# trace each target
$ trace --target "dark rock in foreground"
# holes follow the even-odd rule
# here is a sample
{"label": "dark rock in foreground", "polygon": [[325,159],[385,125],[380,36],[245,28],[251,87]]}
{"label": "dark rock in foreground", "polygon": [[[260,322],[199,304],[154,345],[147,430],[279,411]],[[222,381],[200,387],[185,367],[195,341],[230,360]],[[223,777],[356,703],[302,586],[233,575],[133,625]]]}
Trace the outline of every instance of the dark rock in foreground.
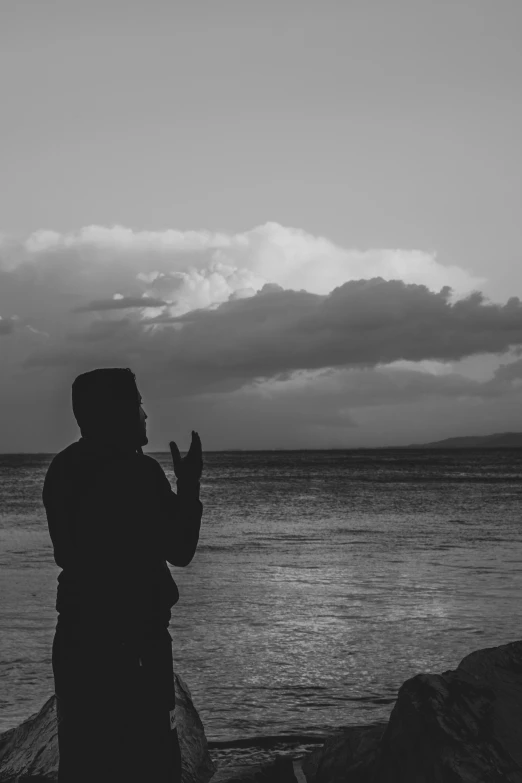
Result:
{"label": "dark rock in foreground", "polygon": [[[52,696],[43,706],[39,713],[30,717],[19,726],[0,735],[0,783],[40,783],[57,780],[58,760],[57,726],[55,696]],[[179,675],[175,674],[176,702],[176,721],[182,757],[183,783],[208,783],[216,769],[210,757],[202,723],[192,701],[190,691]]]}
{"label": "dark rock in foreground", "polygon": [[210,756],[202,722],[192,700],[189,688],[179,675],[175,674],[176,722],[182,759],[182,783],[207,783],[216,771],[216,767]]}
{"label": "dark rock in foreground", "polygon": [[56,780],[58,767],[57,723],[55,697],[51,696],[45,703],[38,713],[30,717],[18,726],[0,735],[0,782],[5,783],[13,783],[23,776],[25,780]]}
{"label": "dark rock in foreground", "polygon": [[298,783],[297,779],[294,772],[292,759],[288,757],[278,756],[272,762],[254,765],[228,765],[218,771],[211,780],[211,783]]}
{"label": "dark rock in foreground", "polygon": [[401,688],[387,726],[352,727],[330,738],[320,750],[314,752],[302,766],[309,783],[522,783],[522,642],[518,641],[507,645],[477,651],[464,658],[455,671],[446,671],[442,675],[420,674],[406,681]]}
{"label": "dark rock in foreground", "polygon": [[[357,775],[360,770],[369,769],[376,759],[380,745],[380,741],[387,727],[388,723],[378,723],[372,725],[347,727],[335,733],[327,739],[323,746],[305,758],[302,765],[302,769],[308,782],[343,780],[351,781],[353,775]],[[360,780],[355,776],[352,780]]]}

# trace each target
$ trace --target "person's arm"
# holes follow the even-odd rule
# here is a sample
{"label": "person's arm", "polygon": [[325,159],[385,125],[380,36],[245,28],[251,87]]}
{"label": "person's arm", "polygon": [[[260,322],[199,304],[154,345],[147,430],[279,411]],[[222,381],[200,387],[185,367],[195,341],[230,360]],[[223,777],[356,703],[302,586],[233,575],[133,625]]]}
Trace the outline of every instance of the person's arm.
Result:
{"label": "person's arm", "polygon": [[66,564],[71,558],[71,549],[70,532],[67,525],[68,519],[67,496],[68,484],[64,475],[64,466],[59,460],[53,459],[48,468],[45,478],[42,493],[42,498],[46,513],[49,531],[54,551],[54,558],[56,563],[60,568],[64,568]]}
{"label": "person's arm", "polygon": [[161,505],[162,545],[162,554],[171,565],[185,567],[191,562],[197,549],[203,509],[203,505],[199,498],[200,482],[181,479],[177,479],[177,494],[172,489],[170,483],[160,465],[156,461],[159,490],[159,497]]}

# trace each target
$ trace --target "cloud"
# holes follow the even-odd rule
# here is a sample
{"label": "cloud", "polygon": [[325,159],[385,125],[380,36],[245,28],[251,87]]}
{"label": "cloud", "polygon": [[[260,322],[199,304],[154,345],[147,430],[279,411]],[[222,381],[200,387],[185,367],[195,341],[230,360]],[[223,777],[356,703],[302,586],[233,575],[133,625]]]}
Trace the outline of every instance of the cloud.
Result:
{"label": "cloud", "polygon": [[135,309],[149,307],[163,307],[168,305],[169,303],[161,299],[146,296],[138,297],[126,297],[115,294],[112,299],[105,299],[95,300],[81,306],[74,308],[72,312],[90,312],[105,311],[127,309]]}
{"label": "cloud", "polygon": [[39,230],[23,241],[0,237],[0,307],[7,317],[19,313],[31,327],[51,335],[49,349],[56,348],[68,330],[77,331],[83,318],[111,317],[119,310],[135,310],[137,320],[161,315],[176,316],[198,309],[215,308],[224,303],[252,298],[260,289],[269,294],[275,287],[326,296],[335,288],[349,281],[379,277],[424,285],[434,292],[448,284],[456,297],[474,290],[482,281],[466,270],[441,264],[435,254],[416,250],[357,250],[341,248],[327,239],[271,222],[242,233],[170,230],[159,232],[135,231],[121,227],[108,228],[91,226],[69,234]]}
{"label": "cloud", "polygon": [[[42,346],[26,361],[27,366],[69,365],[79,368],[82,361],[92,361],[92,348],[82,355],[81,344],[70,348],[66,343],[98,343],[98,363],[107,363],[108,357],[119,353],[121,361],[130,362],[144,373],[158,373],[164,385],[170,382],[174,394],[229,392],[256,379],[289,377],[294,371],[341,367],[374,367],[399,361],[419,362],[428,360],[442,362],[458,361],[464,357],[486,353],[504,353],[513,346],[522,345],[522,303],[514,297],[504,305],[488,303],[479,292],[455,302],[450,301],[450,289],[445,287],[435,294],[424,286],[377,279],[346,282],[326,296],[284,289],[276,285],[266,285],[252,297],[231,300],[212,308],[200,308],[179,316],[160,315],[151,318],[98,320],[92,322],[83,330],[70,331],[62,345]],[[387,393],[393,396],[393,387],[387,386]]]}
{"label": "cloud", "polygon": [[508,384],[514,381],[515,382],[522,380],[522,360],[519,360],[503,365],[495,371],[494,378],[495,383],[499,384],[503,383]]}
{"label": "cloud", "polygon": [[164,332],[154,338],[163,342],[173,364],[186,379],[191,378],[204,385],[224,377],[237,378],[239,383],[258,377],[272,377],[295,370],[350,366],[371,366],[403,360],[418,362],[424,360],[455,361],[475,354],[504,352],[514,345],[522,345],[522,303],[514,297],[504,305],[489,303],[478,293],[452,303],[448,287],[435,294],[424,286],[377,279],[346,282],[326,296],[266,286],[253,297],[226,302],[214,309],[198,309],[180,316],[159,316],[142,323],[159,325],[177,324],[183,327],[174,333]]}
{"label": "cloud", "polygon": [[522,305],[516,297],[503,304],[490,303],[477,290],[483,281],[465,269],[440,263],[435,254],[416,250],[353,250],[339,247],[327,239],[271,223],[237,234],[190,231],[137,232],[123,228],[89,227],[74,233],[36,232],[24,241],[0,239],[0,332],[11,337],[2,342],[5,376],[3,398],[14,406],[22,388],[25,409],[32,393],[37,400],[45,387],[50,400],[79,373],[97,366],[131,366],[157,407],[176,398],[179,410],[186,410],[197,394],[205,408],[208,428],[220,429],[211,416],[234,425],[234,410],[245,426],[257,416],[257,431],[275,434],[301,430],[308,438],[332,439],[336,428],[355,428],[357,411],[438,399],[491,400],[514,393],[520,380],[515,369],[505,369],[485,384],[452,371],[453,363],[465,357],[501,354],[522,344]]}
{"label": "cloud", "polygon": [[67,340],[76,340],[88,342],[106,340],[112,340],[112,351],[115,348],[114,341],[121,335],[133,329],[133,324],[129,319],[125,318],[114,320],[109,320],[95,321],[89,324],[86,330],[82,331],[72,331],[68,333]]}
{"label": "cloud", "polygon": [[489,381],[479,381],[464,376],[450,369],[451,365],[447,365],[444,372],[435,371],[429,372],[412,363],[411,368],[383,365],[367,368],[329,368],[325,370],[299,371],[273,379],[259,380],[234,392],[227,397],[231,408],[245,407],[261,416],[278,411],[284,416],[308,418],[315,411],[320,411],[339,424],[349,422],[353,411],[359,408],[369,408],[387,405],[403,405],[431,398],[441,398],[459,400],[487,400],[513,393],[519,394],[522,380],[522,361],[500,367]]}
{"label": "cloud", "polygon": [[339,368],[311,371],[298,371],[282,378],[257,381],[225,394],[207,394],[179,399],[173,407],[172,399],[156,402],[151,408],[159,436],[171,429],[173,421],[190,422],[203,433],[209,448],[321,448],[401,444],[439,439],[446,436],[509,429],[514,410],[518,430],[518,414],[522,397],[521,388],[494,377],[486,383],[459,375],[448,365],[434,367],[428,372],[411,363],[411,367],[379,366],[372,368]]}
{"label": "cloud", "polygon": [[335,287],[353,279],[380,277],[425,285],[434,291],[447,284],[458,294],[464,294],[480,286],[485,281],[460,267],[441,264],[435,254],[417,250],[383,249],[358,250],[341,248],[327,239],[271,222],[242,233],[230,234],[201,231],[168,231],[159,232],[135,231],[117,226],[110,228],[91,226],[74,233],[65,234],[49,231],[36,232],[22,242],[3,239],[0,269],[16,274],[27,283],[37,281],[41,284],[53,281],[61,291],[65,290],[83,300],[108,298],[118,291],[125,290],[129,296],[140,296],[144,293],[169,300],[173,291],[186,299],[184,311],[227,299],[238,290],[259,289],[266,283],[275,283],[285,288],[300,289],[325,295]]}

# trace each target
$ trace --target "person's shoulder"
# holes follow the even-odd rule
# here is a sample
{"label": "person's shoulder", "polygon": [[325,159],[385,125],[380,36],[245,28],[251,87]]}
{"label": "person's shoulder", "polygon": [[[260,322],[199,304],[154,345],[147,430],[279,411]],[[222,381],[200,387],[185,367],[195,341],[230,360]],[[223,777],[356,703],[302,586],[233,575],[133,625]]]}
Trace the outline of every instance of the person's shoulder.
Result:
{"label": "person's shoulder", "polygon": [[78,442],[74,442],[54,455],[48,466],[45,476],[43,489],[44,503],[49,494],[54,491],[53,487],[66,485],[70,483],[71,476],[74,472],[74,466],[78,458]]}
{"label": "person's shoulder", "polygon": [[57,469],[62,467],[77,459],[80,453],[80,445],[79,441],[75,441],[54,455],[49,465],[49,468]]}

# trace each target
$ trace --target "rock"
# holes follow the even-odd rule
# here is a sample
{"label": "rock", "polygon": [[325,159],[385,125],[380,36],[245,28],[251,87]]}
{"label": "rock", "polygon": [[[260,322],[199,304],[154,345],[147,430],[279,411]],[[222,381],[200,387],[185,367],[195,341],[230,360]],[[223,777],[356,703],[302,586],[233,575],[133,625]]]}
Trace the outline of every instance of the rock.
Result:
{"label": "rock", "polygon": [[[39,712],[29,718],[17,727],[0,735],[0,783],[33,783],[57,780],[58,754],[55,696],[51,696],[45,703]],[[182,758],[182,783],[208,783],[216,769],[210,757],[202,723],[192,701],[189,689],[177,673],[175,677],[176,701],[176,721]]]}
{"label": "rock", "polygon": [[218,770],[211,780],[211,783],[298,783],[294,771],[292,759],[286,756],[276,756],[273,762],[254,765],[242,765],[230,764]]}
{"label": "rock", "polygon": [[207,783],[216,771],[216,767],[210,756],[202,722],[192,700],[189,688],[179,675],[175,674],[176,707],[175,712],[176,722],[182,759],[182,783]]}
{"label": "rock", "polygon": [[23,775],[25,780],[56,780],[58,769],[58,753],[56,707],[54,694],[45,703],[38,713],[30,717],[18,726],[0,735],[0,782],[5,783],[14,783]]}
{"label": "rock", "polygon": [[365,726],[349,726],[335,733],[327,739],[323,746],[314,751],[303,760],[302,769],[308,783],[325,783],[335,780],[351,780],[350,775],[357,774],[358,770],[368,768],[374,761],[379,750],[381,740],[388,723],[378,723]]}
{"label": "rock", "polygon": [[522,641],[498,647],[480,650],[467,656],[454,671],[447,671],[440,675],[420,674],[406,681],[399,690],[398,697],[385,730],[377,727],[353,727],[331,737],[319,751],[315,751],[302,765],[308,783],[522,783]]}
{"label": "rock", "polygon": [[445,780],[454,783],[522,783],[522,642],[518,641],[507,645],[477,651],[464,658],[455,671],[446,671],[442,675],[420,674],[405,682],[401,689],[382,740],[380,752],[373,771],[372,783],[438,783]]}

